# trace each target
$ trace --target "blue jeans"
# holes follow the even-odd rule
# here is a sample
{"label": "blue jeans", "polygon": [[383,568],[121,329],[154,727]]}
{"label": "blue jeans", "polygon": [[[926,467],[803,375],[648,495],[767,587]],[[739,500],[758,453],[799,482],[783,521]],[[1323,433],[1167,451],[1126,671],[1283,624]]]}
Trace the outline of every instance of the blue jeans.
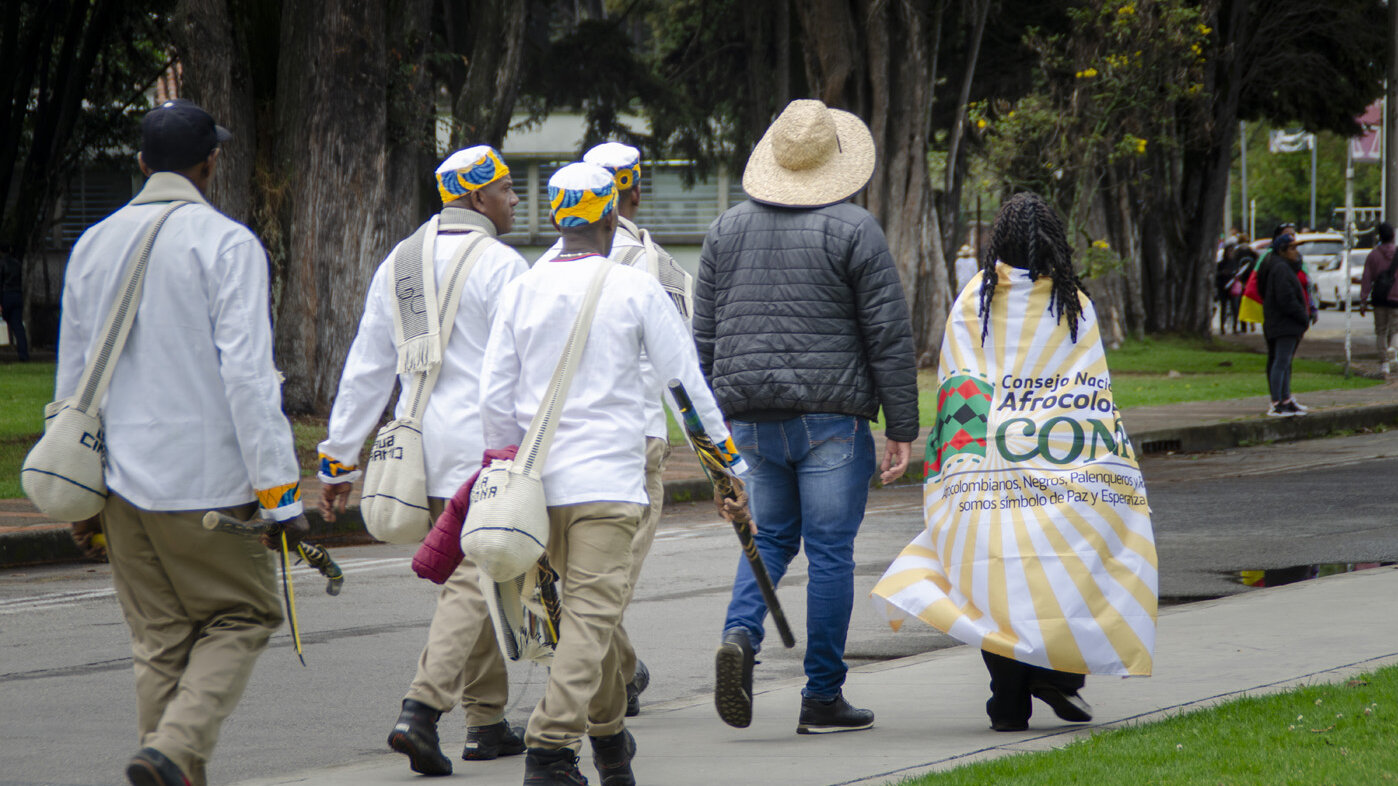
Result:
{"label": "blue jeans", "polygon": [[[826,701],[840,694],[847,670],[843,656],[853,601],[854,541],[863,517],[875,464],[873,441],[868,420],[839,414],[809,414],[782,421],[732,421],[734,441],[750,470],[745,479],[752,514],[757,524],[756,545],[774,584],[778,584],[803,543],[810,569],[807,590],[807,639],[804,668],[808,680],[802,696]],[[746,630],[755,648],[760,648],[768,609],[746,559],[740,558],[724,631]]]}

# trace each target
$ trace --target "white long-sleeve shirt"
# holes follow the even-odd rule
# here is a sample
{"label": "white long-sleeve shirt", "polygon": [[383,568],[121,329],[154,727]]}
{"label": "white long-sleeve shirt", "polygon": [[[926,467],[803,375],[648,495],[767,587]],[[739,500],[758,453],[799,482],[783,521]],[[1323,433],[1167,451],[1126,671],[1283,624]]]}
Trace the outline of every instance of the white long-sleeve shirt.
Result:
{"label": "white long-sleeve shirt", "polygon": [[[479,468],[484,446],[478,409],[481,370],[488,337],[502,290],[511,280],[528,270],[525,260],[509,246],[491,238],[462,289],[460,304],[444,354],[439,375],[422,416],[422,434],[428,496],[448,499]],[[348,354],[329,422],[327,439],[318,446],[321,454],[341,464],[346,473],[337,478],[322,471],[322,481],[335,482],[352,478],[365,440],[377,425],[392,390],[398,364],[393,331],[397,302],[385,259],[372,278],[357,335]],[[437,292],[442,293],[453,256],[473,233],[441,232],[435,244],[434,258]],[[409,403],[400,395],[395,417],[405,417]],[[412,374],[399,377],[404,390],[411,388]]]}
{"label": "white long-sleeve shirt", "polygon": [[[652,438],[668,439],[668,429],[662,399],[667,381],[659,379],[648,357],[643,354],[641,361],[641,374],[647,388],[655,392],[644,401],[645,435]],[[621,264],[628,255],[628,250],[642,247],[635,224],[627,221],[618,224],[609,258]],[[535,261],[535,265],[552,261],[563,251],[561,238]],[[630,266],[644,272],[646,264],[645,253],[631,253]],[[692,344],[693,338],[687,335],[686,342]]]}
{"label": "white long-sleeve shirt", "polygon": [[65,275],[55,397],[73,396],[90,353],[103,338],[102,327],[123,278],[125,263],[151,223],[176,198],[196,202],[175,210],[158,234],[149,259],[141,302],[102,405],[107,448],[107,487],[139,508],[154,511],[199,510],[242,505],[256,498],[267,514],[282,521],[300,513],[299,476],[290,427],[282,411],[279,375],[273,364],[268,289],[268,264],[263,248],[251,231],[212,208],[188,180],[175,173],[156,173],[132,202],[86,231],[74,246]]}
{"label": "white long-sleeve shirt", "polygon": [[[680,379],[710,435],[717,442],[729,436],[720,412],[700,371],[695,347],[669,296],[653,277],[632,267],[613,267],[600,295],[589,338],[577,363],[570,390],[563,404],[542,476],[548,506],[605,501],[648,503],[644,487],[645,451],[645,404],[655,396],[641,377],[641,352],[649,355],[659,380]],[[504,292],[486,352],[482,384],[481,417],[487,448],[500,448],[520,442],[543,399],[591,279],[603,259],[593,256],[581,259],[542,262],[510,284]]]}

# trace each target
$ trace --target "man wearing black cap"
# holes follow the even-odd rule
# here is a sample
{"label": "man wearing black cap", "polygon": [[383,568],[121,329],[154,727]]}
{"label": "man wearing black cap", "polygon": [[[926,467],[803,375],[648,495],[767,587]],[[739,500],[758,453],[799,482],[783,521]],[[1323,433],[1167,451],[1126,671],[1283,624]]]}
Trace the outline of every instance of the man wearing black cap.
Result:
{"label": "man wearing black cap", "polygon": [[252,539],[202,528],[203,513],[215,509],[246,520],[260,510],[292,548],[307,531],[299,494],[299,474],[289,425],[281,410],[280,383],[272,360],[266,253],[252,232],[212,208],[204,196],[217,165],[219,143],[232,136],[194,103],[178,99],[162,104],[144,117],[139,162],[149,181],[131,202],[85,232],[74,246],[65,276],[55,397],[70,397],[106,335],[104,321],[149,228],[165,216],[152,243],[134,323],[113,368],[103,411],[109,497],[98,519],[106,536],[114,583],[131,634],[141,747],[127,765],[127,777],[136,786],[201,786],[222,723],[239,700],[257,657],[283,619],[271,553]]}

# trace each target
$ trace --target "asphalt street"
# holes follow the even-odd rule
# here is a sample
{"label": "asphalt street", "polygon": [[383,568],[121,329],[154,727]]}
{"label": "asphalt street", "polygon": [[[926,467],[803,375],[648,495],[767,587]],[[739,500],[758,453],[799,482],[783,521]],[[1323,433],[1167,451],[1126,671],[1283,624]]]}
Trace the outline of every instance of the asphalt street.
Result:
{"label": "asphalt street", "polygon": [[[1398,560],[1398,526],[1374,489],[1398,470],[1398,432],[1150,459],[1144,463],[1160,554],[1162,598],[1175,602],[1249,591],[1239,580],[1239,571],[1308,565]],[[322,594],[323,580],[303,567],[295,572],[307,668],[298,665],[285,629],[262,658],[242,703],[227,724],[209,773],[211,782],[222,783],[372,759],[387,753],[384,741],[414,669],[433,606],[435,587],[410,575],[410,547],[366,546],[335,550],[348,578],[341,596]],[[135,744],[134,695],[127,636],[106,566],[72,565],[0,572],[0,786],[116,783]],[[704,505],[673,505],[664,520],[626,623],[653,675],[645,700],[655,702],[702,695],[711,688],[712,653],[722,622],[730,580],[739,557],[734,536]],[[876,492],[857,545],[856,599],[863,598],[891,559],[921,526],[919,487]],[[857,599],[847,653],[852,665],[916,654],[953,644],[947,637],[914,624],[893,635]],[[773,634],[756,673],[758,682],[795,678],[801,673],[804,563],[797,561],[779,591],[797,630],[798,648],[785,651]],[[539,695],[546,672],[535,665],[511,667],[511,720],[522,724]],[[459,710],[442,719],[443,748],[456,757],[465,735]]]}

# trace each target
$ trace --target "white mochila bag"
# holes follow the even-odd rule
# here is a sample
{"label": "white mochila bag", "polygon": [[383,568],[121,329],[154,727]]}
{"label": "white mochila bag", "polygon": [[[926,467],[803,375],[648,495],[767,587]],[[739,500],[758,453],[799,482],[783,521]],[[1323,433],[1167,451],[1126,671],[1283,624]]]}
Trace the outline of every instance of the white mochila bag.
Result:
{"label": "white mochila bag", "polygon": [[148,260],[158,232],[173,211],[191,202],[175,200],[151,223],[127,262],[122,281],[104,324],[102,342],[96,346],[78,383],[76,395],[46,404],[44,434],[27,455],[21,470],[21,483],[24,493],[44,515],[61,522],[79,522],[101,513],[108,495],[105,474],[105,439],[100,407],[139,307]]}
{"label": "white mochila bag", "polygon": [[[411,366],[412,382],[400,392],[408,403],[406,414],[378,430],[367,463],[361,497],[361,515],[370,534],[380,541],[397,544],[418,543],[425,538],[433,523],[429,513],[421,418],[440,371],[440,361],[419,370]],[[422,230],[401,244],[390,263],[390,274],[400,292],[416,292],[422,302],[417,306],[401,295],[396,334],[403,336],[405,315],[418,314],[417,332],[421,336],[429,335],[433,309],[439,312],[437,324],[442,355],[450,336],[463,289],[474,265],[488,246],[489,235],[477,231],[457,252],[439,304],[435,302],[432,264],[438,220],[435,216]],[[403,344],[400,340],[400,370],[404,370]],[[420,248],[419,258],[413,253]]]}
{"label": "white mochila bag", "polygon": [[614,262],[607,260],[594,274],[567,342],[553,374],[548,390],[513,460],[495,460],[482,471],[470,494],[470,502],[461,535],[462,551],[488,576],[496,582],[507,582],[526,572],[544,552],[548,540],[549,528],[546,500],[541,478],[546,457],[556,426],[556,418],[569,389],[577,362],[582,356],[603,283]]}

